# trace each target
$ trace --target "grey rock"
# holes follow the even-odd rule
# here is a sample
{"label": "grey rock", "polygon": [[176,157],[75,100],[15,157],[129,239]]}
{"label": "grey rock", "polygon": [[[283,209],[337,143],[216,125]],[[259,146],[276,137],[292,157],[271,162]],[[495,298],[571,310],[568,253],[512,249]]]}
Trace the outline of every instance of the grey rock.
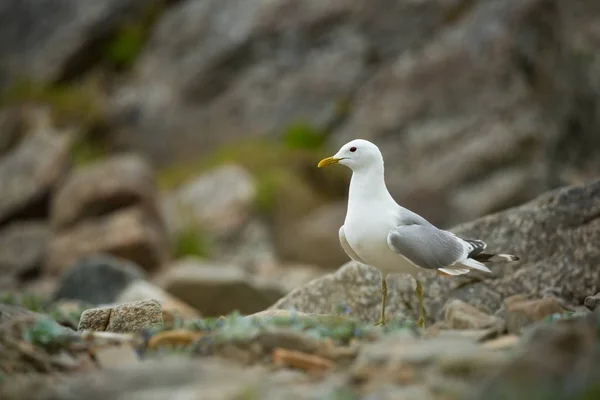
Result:
{"label": "grey rock", "polygon": [[13,305],[8,304],[0,303],[0,325],[17,318],[41,318],[46,317],[42,314],[36,313],[21,307]]}
{"label": "grey rock", "polygon": [[169,266],[163,276],[157,278],[155,282],[169,293],[200,311],[205,316],[218,316],[230,313],[236,310],[243,314],[255,313],[266,308],[285,293],[275,280],[261,279],[253,276],[242,268],[230,265],[204,263],[193,258],[185,258]]}
{"label": "grey rock", "polygon": [[50,239],[51,232],[47,224],[42,222],[29,221],[25,222],[15,222],[10,224],[0,231],[0,275],[9,275],[17,278],[23,280],[40,272],[42,268]]}
{"label": "grey rock", "polygon": [[[364,321],[377,322],[380,313],[381,297],[380,285],[382,280],[378,269],[365,265],[352,262],[343,266],[337,271],[312,281],[292,291],[272,305],[269,309],[294,309],[305,313],[328,314],[335,314],[341,311],[346,312]],[[394,290],[389,288],[387,309],[388,315],[403,316],[404,308],[398,304]]]}
{"label": "grey rock", "polygon": [[529,333],[518,350],[519,356],[507,365],[497,374],[483,381],[469,399],[548,399],[593,398],[598,390],[597,382],[600,377],[600,358],[596,350],[598,345],[598,328],[600,320],[600,314],[597,312],[584,317],[561,321],[557,323],[540,325]]}
{"label": "grey rock", "polygon": [[519,334],[523,328],[536,322],[540,322],[545,318],[556,314],[559,315],[564,314],[566,310],[562,307],[557,299],[550,297],[539,299],[528,299],[524,296],[516,295],[505,299],[504,304],[507,328],[509,332]]}
{"label": "grey rock", "polygon": [[[418,276],[424,287],[424,302],[428,322],[433,322],[438,319],[445,303],[450,299],[462,299],[483,312],[492,314],[501,308],[503,299],[516,294],[527,293],[533,296],[552,287],[564,304],[581,305],[587,293],[596,293],[600,288],[597,271],[600,260],[600,250],[590,244],[599,241],[600,223],[600,180],[585,185],[566,187],[549,192],[521,206],[484,217],[451,229],[460,236],[467,238],[478,238],[487,242],[489,251],[502,252],[518,255],[521,261],[493,266],[493,275],[472,273],[462,277],[445,278],[425,271]],[[379,314],[380,291],[380,276],[376,269],[350,261],[335,273],[327,275],[291,292],[271,307],[276,308],[294,308],[299,311],[315,313],[332,313],[340,304],[349,306],[351,314],[364,320],[375,321]],[[416,318],[417,312],[414,281],[406,276],[398,274],[388,276],[388,317],[395,316]]]}
{"label": "grey rock", "polygon": [[24,132],[24,119],[22,113],[18,107],[7,107],[0,110],[0,157],[16,146],[21,139]]}
{"label": "grey rock", "polygon": [[142,205],[148,209],[157,211],[157,200],[153,172],[149,165],[139,156],[130,154],[120,154],[74,170],[66,177],[64,182],[57,190],[51,204],[51,223],[54,230],[61,230],[69,227],[83,220],[108,214],[119,209],[134,205]]}
{"label": "grey rock", "polygon": [[163,214],[169,230],[173,235],[198,225],[202,230],[218,235],[230,235],[235,231],[240,228],[250,215],[256,192],[256,187],[252,177],[245,169],[236,165],[227,165],[210,171],[184,184],[163,198],[162,205]]}
{"label": "grey rock", "polygon": [[454,299],[448,302],[444,307],[444,319],[443,326],[448,329],[469,330],[483,330],[494,327],[500,332],[504,329],[504,321],[500,318],[486,314],[462,300]]}
{"label": "grey rock", "polygon": [[151,6],[158,5],[160,1],[130,0],[110,0],[99,2],[87,0],[5,0],[0,5],[0,84],[0,89],[4,89],[17,79],[27,79],[41,83],[51,83],[62,78],[70,77],[89,67],[97,57],[97,44],[107,40],[116,29],[129,21],[133,21]]}
{"label": "grey rock", "polygon": [[53,300],[77,300],[94,305],[111,303],[115,301],[122,292],[132,283],[145,278],[145,272],[134,263],[124,259],[108,255],[94,255],[83,258],[75,265],[66,271],[60,278],[55,292],[53,296]]}
{"label": "grey rock", "polygon": [[0,187],[2,187],[2,196],[0,196],[0,224],[18,217],[43,217],[48,215],[48,200],[50,193],[66,172],[69,164],[70,137],[66,133],[60,134],[55,132],[48,126],[38,126],[13,150],[0,159]]}
{"label": "grey rock", "polygon": [[279,234],[277,239],[279,254],[286,259],[290,259],[318,266],[325,269],[334,269],[349,259],[339,243],[338,230],[343,224],[346,211],[346,202],[335,202],[318,208],[302,218],[290,221]]}
{"label": "grey rock", "polygon": [[168,239],[163,226],[152,213],[139,205],[121,209],[103,217],[84,221],[67,230],[57,232],[51,241],[45,269],[50,275],[56,275],[69,269],[80,259],[93,254],[104,253],[124,258],[134,262],[149,271],[157,270],[167,262],[170,255],[170,249]]}
{"label": "grey rock", "polygon": [[[462,10],[470,16],[444,29],[422,47],[401,53],[393,62],[383,64],[356,93],[348,121],[332,135],[331,150],[358,136],[374,141],[383,150],[391,193],[405,205],[434,222],[447,227],[520,204],[554,187],[597,177],[598,166],[594,151],[599,145],[598,84],[585,85],[587,78],[598,74],[598,33],[589,33],[600,21],[597,3],[587,0],[578,0],[568,6],[558,1],[524,1],[474,2]],[[579,95],[589,99],[589,107],[584,110],[579,106]],[[570,122],[579,125],[577,141],[573,139]],[[552,34],[548,33],[547,26],[557,27]],[[585,62],[577,54],[587,54]],[[587,39],[578,41],[579,34]]]}
{"label": "grey rock", "polygon": [[161,306],[159,302],[155,300],[144,300],[108,307],[96,308],[85,310],[82,314],[79,323],[78,330],[102,331],[123,333],[128,332],[137,332],[144,328],[150,328],[163,325],[163,314]]}
{"label": "grey rock", "polygon": [[[277,134],[291,124],[300,121],[321,128],[337,125],[344,116],[347,102],[379,60],[387,59],[424,41],[443,23],[455,5],[454,1],[435,1],[424,3],[385,0],[333,1],[310,0],[301,2],[290,0],[277,1],[245,0],[224,1],[212,0],[201,2],[189,1],[176,4],[164,15],[135,67],[136,81],[129,87],[124,87],[115,97],[114,106],[116,123],[124,126],[123,142],[141,149],[160,164],[206,154],[220,144],[240,137]],[[199,126],[203,135],[196,134]]]}

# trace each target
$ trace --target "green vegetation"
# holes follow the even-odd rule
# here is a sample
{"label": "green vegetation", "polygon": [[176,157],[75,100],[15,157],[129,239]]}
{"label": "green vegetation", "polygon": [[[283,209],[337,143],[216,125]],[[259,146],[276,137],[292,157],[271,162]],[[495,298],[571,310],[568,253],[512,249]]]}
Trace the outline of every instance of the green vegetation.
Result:
{"label": "green vegetation", "polygon": [[196,256],[204,258],[210,257],[211,253],[211,249],[210,242],[207,236],[200,227],[191,226],[176,234],[174,238],[174,258],[181,258],[187,256]]}
{"label": "green vegetation", "polygon": [[43,85],[27,79],[18,79],[0,95],[0,106],[6,106],[27,103],[45,105],[50,107],[53,122],[60,126],[70,125],[75,126],[91,127],[100,124],[105,118],[105,108],[101,102],[102,92],[98,79],[91,78],[76,84]]}
{"label": "green vegetation", "polygon": [[144,11],[138,21],[128,23],[120,28],[106,44],[103,50],[103,55],[105,60],[114,67],[119,70],[126,69],[132,66],[140,53],[158,19],[165,9],[167,0],[156,2],[152,2]]}
{"label": "green vegetation", "polygon": [[317,150],[322,148],[326,136],[325,133],[304,122],[294,122],[284,131],[283,138],[284,144],[291,149],[308,149]]}

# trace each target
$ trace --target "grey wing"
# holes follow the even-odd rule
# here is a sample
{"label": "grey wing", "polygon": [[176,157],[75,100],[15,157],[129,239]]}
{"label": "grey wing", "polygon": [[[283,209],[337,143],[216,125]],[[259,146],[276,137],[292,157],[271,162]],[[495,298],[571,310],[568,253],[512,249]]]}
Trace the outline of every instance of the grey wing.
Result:
{"label": "grey wing", "polygon": [[366,264],[354,251],[346,239],[344,231],[344,226],[342,225],[339,230],[339,239],[342,247],[349,257],[355,261],[359,262],[363,264]]}
{"label": "grey wing", "polygon": [[387,237],[387,241],[390,248],[408,259],[416,265],[422,268],[431,269],[437,269],[447,267],[457,262],[465,259],[468,255],[468,250],[462,240],[451,233],[432,226],[425,226],[414,224],[399,226],[391,230]]}

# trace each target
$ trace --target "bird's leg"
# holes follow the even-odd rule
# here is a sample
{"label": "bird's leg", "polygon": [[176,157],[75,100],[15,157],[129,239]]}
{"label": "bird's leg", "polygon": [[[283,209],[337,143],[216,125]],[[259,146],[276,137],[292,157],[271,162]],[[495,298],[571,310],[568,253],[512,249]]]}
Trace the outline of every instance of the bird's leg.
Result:
{"label": "bird's leg", "polygon": [[422,299],[423,293],[423,289],[422,285],[418,279],[417,278],[416,283],[417,283],[415,293],[418,299],[419,307],[419,317],[417,321],[415,322],[418,327],[424,328],[424,309]]}
{"label": "bird's leg", "polygon": [[379,321],[374,325],[379,326],[385,325],[385,311],[387,295],[387,285],[386,280],[384,275],[382,273],[381,278],[381,291],[382,295],[381,312],[381,316]]}

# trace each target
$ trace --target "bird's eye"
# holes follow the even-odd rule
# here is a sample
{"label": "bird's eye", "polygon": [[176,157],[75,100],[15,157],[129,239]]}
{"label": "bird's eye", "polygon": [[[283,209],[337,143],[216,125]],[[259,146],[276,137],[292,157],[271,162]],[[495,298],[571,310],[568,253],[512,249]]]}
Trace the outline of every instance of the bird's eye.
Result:
{"label": "bird's eye", "polygon": [[351,147],[350,150],[350,152],[354,152],[358,149],[355,147]]}

